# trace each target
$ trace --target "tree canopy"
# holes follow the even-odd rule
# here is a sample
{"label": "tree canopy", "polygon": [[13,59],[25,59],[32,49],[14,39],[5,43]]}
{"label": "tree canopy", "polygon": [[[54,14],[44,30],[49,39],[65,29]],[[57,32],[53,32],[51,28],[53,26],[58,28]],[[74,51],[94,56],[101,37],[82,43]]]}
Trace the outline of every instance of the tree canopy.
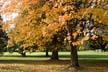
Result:
{"label": "tree canopy", "polygon": [[[106,31],[105,34],[101,34],[101,30],[100,32],[98,31],[105,39],[106,41],[107,31],[107,24],[108,16],[107,18],[108,12],[107,1],[95,0],[91,1],[93,0],[24,0],[6,1],[4,0],[4,5],[7,1],[8,5],[3,8],[2,13],[6,13],[11,12],[11,13],[15,12],[19,14],[18,15],[15,19],[10,21],[9,23],[17,25],[14,31],[9,33],[8,34],[10,38],[11,36],[16,43],[21,41],[25,41],[23,43],[23,47],[25,48],[30,47],[33,45],[39,45],[37,46],[41,48],[39,49],[43,49],[43,48],[47,43],[52,42],[53,38],[58,34],[60,34],[62,35],[58,37],[58,40],[61,36],[62,38],[66,37],[66,30],[65,32],[66,26],[66,21],[68,20],[77,19],[80,21],[84,19],[87,21],[87,14],[91,13],[92,15],[93,13],[92,18],[94,21],[95,26],[102,26],[98,29],[102,30],[101,29]],[[63,30],[65,34],[62,34],[61,30],[62,32]],[[64,40],[62,39],[61,39],[62,41]]]}

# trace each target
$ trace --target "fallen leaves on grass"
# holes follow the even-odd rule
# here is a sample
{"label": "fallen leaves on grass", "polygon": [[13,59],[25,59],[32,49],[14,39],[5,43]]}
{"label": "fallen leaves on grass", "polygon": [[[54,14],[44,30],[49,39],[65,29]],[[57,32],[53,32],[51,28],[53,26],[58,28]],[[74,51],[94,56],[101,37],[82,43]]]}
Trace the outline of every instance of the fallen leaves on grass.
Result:
{"label": "fallen leaves on grass", "polygon": [[19,62],[21,63],[17,62],[13,63],[15,62],[5,63],[7,62],[0,63],[0,72],[107,72],[108,70],[108,61],[98,61],[100,62],[95,61],[91,62],[93,61],[81,61],[79,62],[81,67],[77,70],[73,68],[67,68],[70,62],[71,61],[52,61],[48,60],[50,61],[35,61],[29,62],[31,61],[25,62],[21,62],[23,63]]}

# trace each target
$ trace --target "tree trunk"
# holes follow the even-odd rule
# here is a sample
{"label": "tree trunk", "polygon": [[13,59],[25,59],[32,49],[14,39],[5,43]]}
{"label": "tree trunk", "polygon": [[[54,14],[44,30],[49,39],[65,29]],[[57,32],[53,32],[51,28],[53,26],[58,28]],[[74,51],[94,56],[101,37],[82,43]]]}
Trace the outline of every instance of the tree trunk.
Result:
{"label": "tree trunk", "polygon": [[46,49],[46,57],[49,57],[48,51],[50,50],[47,48]]}
{"label": "tree trunk", "polygon": [[71,66],[77,68],[79,67],[78,58],[77,50],[76,46],[71,45]]}
{"label": "tree trunk", "polygon": [[51,59],[54,60],[58,60],[58,50],[52,50],[52,54]]}
{"label": "tree trunk", "polygon": [[21,53],[22,57],[26,57],[26,52],[23,52]]}

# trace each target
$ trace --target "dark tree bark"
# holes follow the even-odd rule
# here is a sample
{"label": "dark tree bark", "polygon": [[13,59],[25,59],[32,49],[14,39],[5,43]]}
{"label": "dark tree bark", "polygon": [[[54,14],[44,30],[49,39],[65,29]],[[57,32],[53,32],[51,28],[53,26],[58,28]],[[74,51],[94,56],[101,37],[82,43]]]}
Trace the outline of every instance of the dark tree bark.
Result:
{"label": "dark tree bark", "polygon": [[50,50],[47,48],[46,49],[46,57],[49,57],[48,51]]}
{"label": "dark tree bark", "polygon": [[59,59],[58,54],[58,50],[52,50],[52,54],[51,59],[54,60],[58,60]]}
{"label": "dark tree bark", "polygon": [[78,58],[77,50],[77,46],[74,46],[72,43],[77,41],[77,37],[79,36],[74,37],[72,34],[74,31],[69,27],[72,27],[70,23],[69,25],[68,21],[67,23],[68,35],[67,33],[68,36],[67,37],[69,45],[71,49],[71,63],[70,67],[78,68],[79,67]]}
{"label": "dark tree bark", "polygon": [[73,39],[72,33],[69,33],[68,36],[68,42],[71,49],[70,53],[71,51],[71,63],[69,64],[72,64],[68,67],[72,67],[77,68],[79,67],[78,58],[77,50],[77,46],[75,46],[71,43],[73,42],[76,42],[77,37],[76,39]]}
{"label": "dark tree bark", "polygon": [[22,57],[26,57],[26,52],[23,52],[21,53]]}
{"label": "dark tree bark", "polygon": [[77,50],[76,46],[71,45],[71,66],[77,68],[79,67],[78,58]]}

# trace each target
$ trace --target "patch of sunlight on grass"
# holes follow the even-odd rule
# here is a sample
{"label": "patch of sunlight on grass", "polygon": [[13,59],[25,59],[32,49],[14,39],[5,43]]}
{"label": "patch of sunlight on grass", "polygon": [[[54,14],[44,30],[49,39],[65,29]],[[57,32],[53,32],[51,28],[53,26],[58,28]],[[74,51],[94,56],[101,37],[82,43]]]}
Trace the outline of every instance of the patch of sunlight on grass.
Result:
{"label": "patch of sunlight on grass", "polygon": [[43,58],[37,57],[0,57],[0,60],[47,60],[51,58],[45,57],[41,57]]}

